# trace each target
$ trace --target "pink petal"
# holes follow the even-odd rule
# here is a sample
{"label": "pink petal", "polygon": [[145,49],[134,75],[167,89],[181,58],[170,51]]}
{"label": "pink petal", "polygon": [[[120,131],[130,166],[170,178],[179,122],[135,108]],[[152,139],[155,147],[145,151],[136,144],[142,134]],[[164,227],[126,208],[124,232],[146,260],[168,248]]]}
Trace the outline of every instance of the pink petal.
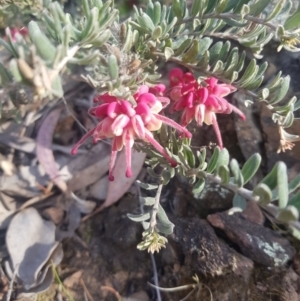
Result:
{"label": "pink petal", "polygon": [[123,114],[119,114],[114,120],[111,126],[111,131],[112,131],[114,135],[118,136],[122,135],[124,127],[129,123],[130,119],[127,115]]}
{"label": "pink petal", "polygon": [[133,96],[136,101],[138,101],[136,100],[140,97],[139,96],[145,93],[148,93],[149,91],[149,87],[146,85],[141,85],[138,90]]}
{"label": "pink petal", "polygon": [[202,126],[203,124],[203,122],[205,114],[205,105],[201,104],[200,104],[196,106],[195,107],[195,119],[198,125],[198,126]]}
{"label": "pink petal", "polygon": [[134,116],[136,113],[136,112],[132,106],[132,104],[127,101],[122,101],[120,104],[121,110],[123,113],[130,117]]}
{"label": "pink petal", "polygon": [[209,92],[207,88],[204,87],[199,89],[198,90],[197,92],[198,100],[197,102],[202,103],[206,103]]}
{"label": "pink petal", "polygon": [[113,102],[109,103],[108,107],[107,108],[107,115],[111,118],[113,119],[116,118],[117,115],[121,113],[120,107],[119,103],[115,101],[116,102]]}
{"label": "pink petal", "polygon": [[139,138],[144,139],[145,135],[145,127],[141,116],[137,115],[131,118],[131,120],[132,126],[136,134]]}
{"label": "pink petal", "polygon": [[243,112],[234,106],[230,104],[227,104],[231,107],[232,111],[233,111],[239,115],[242,120],[245,120],[246,118]]}
{"label": "pink petal", "polygon": [[88,112],[90,114],[88,115],[94,116],[100,118],[107,116],[107,111],[109,104],[107,103],[100,105],[96,107],[90,108]]}
{"label": "pink petal", "polygon": [[212,123],[215,133],[217,137],[218,144],[221,149],[223,148],[223,144],[221,135],[217,120],[215,114],[214,114],[212,119]]}
{"label": "pink petal", "polygon": [[138,98],[137,100],[138,104],[140,102],[144,102],[148,104],[149,105],[154,104],[157,100],[156,101],[156,96],[154,94],[150,93],[143,93],[145,94],[141,94]]}
{"label": "pink petal", "polygon": [[129,178],[132,176],[131,163],[131,138],[129,132],[127,132],[126,135],[125,151],[126,159],[126,177]]}
{"label": "pink petal", "polygon": [[162,104],[162,108],[164,108],[169,105],[170,101],[170,99],[166,97],[159,96],[158,98],[157,96],[157,100]]}
{"label": "pink petal", "polygon": [[91,136],[92,136],[95,130],[95,128],[92,129],[85,134],[76,144],[72,149],[71,152],[72,155],[75,155],[77,152],[79,147],[83,144],[85,140],[89,138]]}
{"label": "pink petal", "polygon": [[157,119],[162,121],[164,123],[174,128],[180,132],[182,132],[186,137],[191,138],[192,136],[192,134],[185,128],[181,126],[177,123],[171,119],[162,115],[157,114],[153,114]]}
{"label": "pink petal", "polygon": [[163,92],[164,93],[166,89],[165,85],[161,84],[157,84],[156,86],[152,87],[149,88],[149,93],[151,93],[155,95],[156,96],[163,96]]}
{"label": "pink petal", "polygon": [[117,151],[112,150],[110,159],[109,168],[109,179],[110,181],[114,181],[114,179],[113,172],[116,160],[117,155]]}
{"label": "pink petal", "polygon": [[162,124],[162,120],[161,122],[157,117],[152,114],[151,113],[150,118],[151,118],[149,122],[146,124],[145,122],[145,127],[150,131],[156,131],[160,129]]}
{"label": "pink petal", "polygon": [[169,74],[169,78],[171,83],[171,86],[173,86],[180,82],[182,80],[183,72],[182,70],[178,68],[175,68],[171,70]]}
{"label": "pink petal", "polygon": [[140,104],[139,102],[135,108],[136,114],[140,115],[142,118],[145,124],[147,124],[151,119],[151,112],[149,107],[146,103],[142,102]]}
{"label": "pink petal", "polygon": [[106,93],[102,95],[97,96],[99,97],[97,98],[104,103],[108,103],[117,102],[117,98],[114,96],[112,96],[107,93]]}

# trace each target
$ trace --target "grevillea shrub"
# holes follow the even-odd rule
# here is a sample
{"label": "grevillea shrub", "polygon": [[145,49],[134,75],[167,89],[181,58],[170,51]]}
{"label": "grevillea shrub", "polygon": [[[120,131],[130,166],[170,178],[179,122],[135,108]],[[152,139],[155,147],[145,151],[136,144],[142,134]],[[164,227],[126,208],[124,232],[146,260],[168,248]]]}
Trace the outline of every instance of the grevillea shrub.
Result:
{"label": "grevillea shrub", "polygon": [[[128,215],[133,221],[141,222],[144,228],[142,240],[138,247],[142,250],[157,251],[167,243],[167,235],[171,234],[174,226],[170,221],[159,202],[162,186],[177,174],[186,179],[197,194],[205,187],[207,180],[220,184],[234,192],[232,212],[241,211],[249,199],[256,202],[286,226],[295,237],[300,238],[300,226],[299,222],[300,194],[297,190],[300,184],[299,174],[289,184],[285,162],[278,162],[260,183],[250,189],[243,186],[256,174],[261,162],[261,155],[253,154],[242,167],[232,158],[223,144],[218,122],[218,115],[234,113],[244,120],[246,115],[231,103],[233,93],[239,92],[240,106],[245,105],[243,111],[254,102],[265,102],[279,131],[278,152],[292,149],[299,136],[290,134],[288,128],[294,123],[294,112],[300,108],[300,102],[295,96],[288,98],[290,78],[279,73],[267,83],[263,82],[267,64],[260,61],[263,48],[269,43],[277,44],[278,50],[298,51],[300,28],[299,8],[290,1],[254,0],[196,0],[189,4],[184,0],[173,0],[167,5],[157,2],[148,1],[143,7],[134,7],[129,19],[121,20],[113,1],[83,0],[77,16],[65,11],[59,2],[44,1],[42,5],[31,9],[24,5],[24,24],[16,28],[6,28],[1,44],[10,54],[8,62],[0,64],[1,85],[6,89],[11,98],[13,108],[8,117],[17,115],[29,92],[36,104],[47,104],[50,99],[55,100],[64,96],[61,74],[75,70],[74,66],[82,66],[86,69],[80,77],[96,90],[93,106],[87,111],[95,119],[95,126],[80,139],[72,151],[73,156],[88,138],[96,142],[106,139],[111,139],[111,158],[109,168],[109,178],[112,182],[116,176],[114,169],[117,154],[124,148],[126,155],[126,177],[132,177],[131,156],[133,148],[147,153],[148,173],[155,178],[152,183],[138,183],[142,188],[157,190],[156,196],[141,198],[141,202],[148,208],[147,212],[139,215]],[[216,137],[211,140],[217,144],[211,157],[207,160],[205,146],[191,150],[193,127],[200,127],[204,124],[213,125]],[[162,84],[158,67],[163,62],[171,62],[174,66],[169,75],[169,82]],[[12,16],[11,4],[7,3],[4,8],[6,16]],[[35,14],[36,21],[25,22],[30,14]],[[24,92],[20,98],[20,89]]]}

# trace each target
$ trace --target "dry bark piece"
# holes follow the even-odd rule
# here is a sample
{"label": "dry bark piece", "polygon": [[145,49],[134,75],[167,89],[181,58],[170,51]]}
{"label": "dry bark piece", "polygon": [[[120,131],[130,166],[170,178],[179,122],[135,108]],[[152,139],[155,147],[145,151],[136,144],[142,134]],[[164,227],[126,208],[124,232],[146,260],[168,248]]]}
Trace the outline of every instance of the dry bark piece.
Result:
{"label": "dry bark piece", "polygon": [[207,219],[211,225],[224,231],[224,232],[230,240],[239,246],[241,253],[255,262],[268,266],[284,266],[288,261],[292,259],[295,254],[295,250],[287,239],[282,237],[279,233],[255,223],[253,223],[247,220],[239,213],[233,215],[229,215],[225,212],[213,214],[208,216]]}

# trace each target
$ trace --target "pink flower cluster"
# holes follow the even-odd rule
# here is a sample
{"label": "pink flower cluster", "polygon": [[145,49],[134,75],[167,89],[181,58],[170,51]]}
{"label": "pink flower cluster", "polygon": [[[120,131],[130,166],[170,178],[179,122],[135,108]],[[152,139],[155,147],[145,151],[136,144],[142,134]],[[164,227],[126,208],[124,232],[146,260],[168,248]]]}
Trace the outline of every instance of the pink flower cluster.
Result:
{"label": "pink flower cluster", "polygon": [[237,108],[230,104],[224,97],[236,90],[233,86],[226,84],[217,84],[217,79],[212,77],[205,80],[205,84],[199,84],[192,73],[184,73],[180,68],[174,68],[169,74],[171,87],[170,96],[173,101],[171,108],[171,111],[183,111],[180,124],[186,127],[194,118],[198,125],[202,126],[203,122],[209,125],[212,124],[217,137],[218,143],[221,148],[223,147],[222,139],[216,116],[217,113],[225,114],[229,114],[233,111],[236,112],[244,121],[245,117],[244,114]]}
{"label": "pink flower cluster", "polygon": [[178,165],[169,155],[166,151],[154,138],[152,132],[159,130],[163,123],[164,123],[176,129],[187,137],[191,138],[191,133],[172,120],[160,114],[161,110],[169,103],[169,99],[162,96],[165,90],[165,86],[161,84],[151,88],[145,85],[140,86],[138,92],[133,96],[136,102],[136,106],[124,99],[119,99],[106,93],[95,97],[94,102],[101,104],[90,109],[89,114],[100,119],[100,121],[96,127],[91,130],[76,144],[72,150],[72,154],[76,154],[79,147],[88,137],[93,136],[94,142],[107,138],[112,138],[112,150],[109,168],[109,179],[114,181],[113,173],[117,152],[121,150],[125,145],[126,161],[126,176],[129,177],[132,175],[131,166],[131,152],[135,139],[139,139],[149,143],[170,162],[172,166]]}
{"label": "pink flower cluster", "polygon": [[19,34],[23,36],[23,37],[28,35],[28,33],[29,33],[27,28],[25,27],[23,27],[19,29],[17,28],[10,28],[10,33],[11,37],[14,42],[16,41],[16,35]]}

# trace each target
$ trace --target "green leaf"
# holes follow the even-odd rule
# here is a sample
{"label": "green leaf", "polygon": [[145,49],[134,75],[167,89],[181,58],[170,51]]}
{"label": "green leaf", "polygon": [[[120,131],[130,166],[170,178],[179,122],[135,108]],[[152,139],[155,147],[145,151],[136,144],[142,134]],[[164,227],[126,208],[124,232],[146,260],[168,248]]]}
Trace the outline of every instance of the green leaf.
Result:
{"label": "green leaf", "polygon": [[253,193],[254,196],[258,196],[259,198],[259,204],[264,205],[266,205],[270,203],[272,198],[272,192],[269,187],[265,184],[264,183],[260,183],[254,188]]}
{"label": "green leaf", "polygon": [[299,212],[296,207],[292,206],[287,206],[287,207],[280,210],[278,215],[276,216],[277,220],[284,222],[297,221],[299,218]]}
{"label": "green leaf", "polygon": [[142,222],[147,220],[150,219],[150,213],[141,214],[137,215],[129,214],[128,212],[127,217],[133,221],[138,222]]}
{"label": "green leaf", "polygon": [[170,222],[170,221],[162,206],[159,203],[158,207],[157,216],[160,222],[161,223],[166,226],[170,226],[172,229],[173,231],[174,225],[174,224]]}
{"label": "green leaf", "polygon": [[192,190],[194,196],[196,197],[201,193],[205,186],[205,180],[202,178],[200,178],[200,180],[199,178],[193,187]]}
{"label": "green leaf", "polygon": [[185,144],[183,144],[183,151],[188,163],[189,167],[194,168],[195,166],[195,158],[193,153],[189,146]]}
{"label": "green leaf", "polygon": [[287,93],[290,85],[290,76],[286,76],[286,77],[280,79],[280,88],[278,89],[273,93],[272,92],[272,96],[269,97],[269,99],[268,103],[272,105],[276,104],[277,103],[282,100]]}
{"label": "green leaf", "polygon": [[246,199],[238,194],[235,194],[233,200],[233,207],[236,207],[242,209],[240,210],[244,210],[246,208],[247,204],[247,203]]}
{"label": "green leaf", "polygon": [[279,0],[276,4],[271,13],[270,13],[266,19],[266,21],[269,21],[275,18],[282,10],[286,2],[286,0]]}
{"label": "green leaf", "polygon": [[218,14],[222,13],[224,11],[228,4],[229,0],[219,0],[217,6],[215,8],[215,13]]}
{"label": "green leaf", "polygon": [[148,184],[149,183],[144,183],[138,180],[136,180],[136,183],[142,188],[146,190],[154,190],[158,188],[158,185]]}
{"label": "green leaf", "polygon": [[291,193],[295,191],[299,186],[300,188],[300,174],[298,175],[290,182],[288,186],[289,188],[289,193]]}
{"label": "green leaf", "polygon": [[169,47],[165,47],[164,52],[165,58],[167,62],[170,58],[171,57],[172,57],[174,53],[173,49]]}
{"label": "green leaf", "polygon": [[62,77],[58,76],[56,77],[55,77],[52,83],[52,92],[55,96],[59,98],[63,97],[64,93],[62,83],[61,78]]}
{"label": "green leaf", "polygon": [[300,191],[298,191],[293,197],[292,196],[288,202],[288,206],[289,205],[295,206],[300,212]]}
{"label": "green leaf", "polygon": [[194,18],[199,13],[201,6],[201,2],[204,0],[195,0],[192,2],[191,13],[191,17]]}
{"label": "green leaf", "polygon": [[284,208],[287,206],[288,200],[288,196],[289,192],[288,187],[288,183],[287,168],[284,162],[278,162],[277,165],[277,178],[278,194],[279,204],[279,208]]}
{"label": "green leaf", "polygon": [[228,166],[224,165],[220,166],[219,166],[218,170],[218,174],[221,179],[221,184],[225,185],[229,183],[230,179],[230,172]]}
{"label": "green leaf", "polygon": [[257,1],[251,5],[250,6],[250,14],[255,16],[260,14],[268,5],[270,2],[270,0],[261,0]]}
{"label": "green leaf", "polygon": [[151,32],[155,29],[155,26],[153,22],[149,16],[145,13],[141,14],[143,15],[137,17],[137,19],[139,23],[143,29],[148,30]]}
{"label": "green leaf", "polygon": [[244,179],[239,167],[237,160],[233,159],[232,159],[230,163],[230,168],[233,174],[234,178],[234,183],[237,184],[238,187],[242,187],[244,183]]}
{"label": "green leaf", "polygon": [[298,7],[294,14],[287,19],[284,24],[284,28],[287,30],[291,30],[296,28],[299,27],[300,23],[300,5],[298,5]]}
{"label": "green leaf", "polygon": [[108,59],[108,71],[109,75],[113,80],[118,78],[119,76],[119,68],[117,59],[115,55],[111,54]]}
{"label": "green leaf", "polygon": [[141,197],[139,198],[141,203],[146,206],[153,206],[155,203],[155,198],[153,197]]}
{"label": "green leaf", "polygon": [[5,85],[11,83],[12,83],[13,79],[11,75],[8,71],[3,65],[0,61],[0,80],[1,78],[0,84]]}
{"label": "green leaf", "polygon": [[173,0],[172,3],[172,10],[174,14],[178,19],[179,20],[181,20],[183,16],[183,13],[180,1],[178,0]]}
{"label": "green leaf", "polygon": [[245,184],[254,176],[258,169],[261,163],[261,158],[260,154],[256,153],[255,152],[245,163],[241,171],[244,179],[244,184]]}
{"label": "green leaf", "polygon": [[209,50],[210,56],[210,62],[209,60],[210,65],[214,64],[218,59],[220,53],[223,46],[223,42],[219,42],[215,43]]}
{"label": "green leaf", "polygon": [[229,163],[229,153],[227,149],[226,148],[222,148],[224,149],[221,149],[218,157],[217,165],[216,169],[217,168],[220,166],[225,166],[223,165],[227,166]]}
{"label": "green leaf", "polygon": [[193,40],[193,41],[190,47],[187,51],[187,52],[183,54],[182,59],[183,62],[186,63],[192,63],[194,61],[198,54],[200,49],[199,42],[197,40]]}
{"label": "green leaf", "polygon": [[208,173],[212,173],[217,167],[219,157],[220,153],[220,149],[218,146],[214,148],[214,151],[212,156],[209,162],[208,161],[207,171]]}
{"label": "green leaf", "polygon": [[28,24],[29,35],[31,39],[37,50],[37,52],[41,58],[47,61],[48,61],[48,63],[52,62],[55,56],[56,48],[45,35],[40,29],[36,22],[34,21],[30,21],[29,26]]}
{"label": "green leaf", "polygon": [[154,3],[153,13],[153,17],[152,19],[155,26],[156,26],[160,23],[161,17],[161,5],[158,1]]}
{"label": "green leaf", "polygon": [[174,49],[174,55],[177,56],[181,55],[184,52],[189,48],[192,43],[192,39],[188,38],[186,39],[185,39],[177,49]]}

